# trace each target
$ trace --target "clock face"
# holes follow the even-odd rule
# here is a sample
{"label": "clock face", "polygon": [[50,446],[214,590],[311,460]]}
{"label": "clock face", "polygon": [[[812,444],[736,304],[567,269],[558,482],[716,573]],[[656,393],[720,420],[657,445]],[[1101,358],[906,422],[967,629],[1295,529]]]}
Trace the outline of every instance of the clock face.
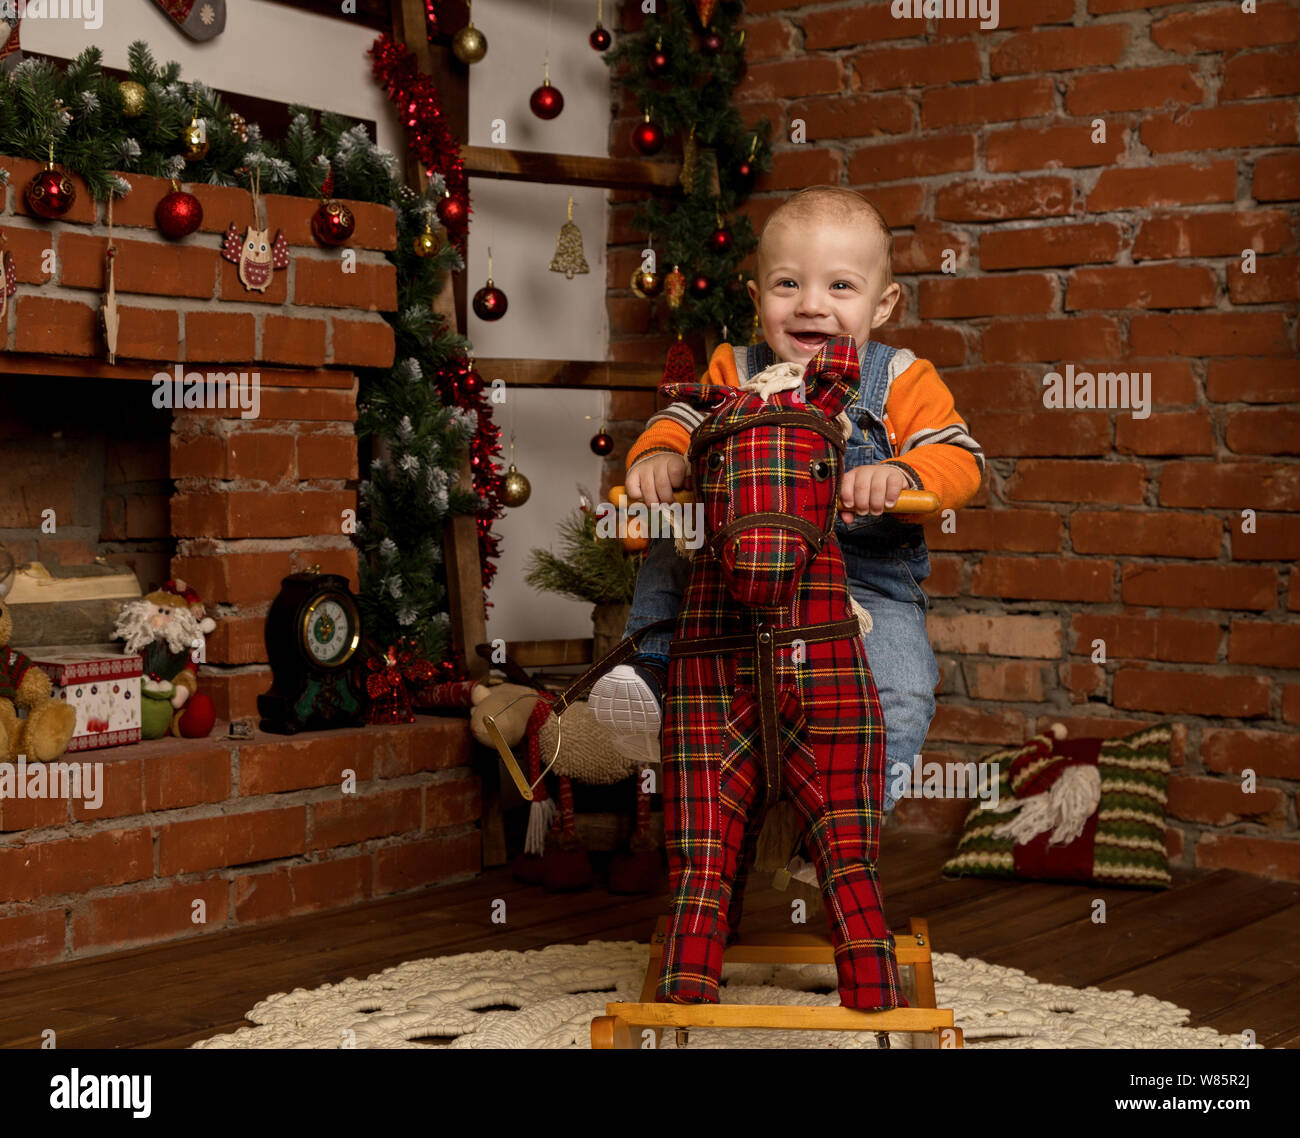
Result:
{"label": "clock face", "polygon": [[303,632],[304,647],[314,662],[323,667],[338,667],[350,658],[358,642],[358,622],[355,610],[349,602],[334,595],[327,594],[319,598],[310,605],[304,617]]}

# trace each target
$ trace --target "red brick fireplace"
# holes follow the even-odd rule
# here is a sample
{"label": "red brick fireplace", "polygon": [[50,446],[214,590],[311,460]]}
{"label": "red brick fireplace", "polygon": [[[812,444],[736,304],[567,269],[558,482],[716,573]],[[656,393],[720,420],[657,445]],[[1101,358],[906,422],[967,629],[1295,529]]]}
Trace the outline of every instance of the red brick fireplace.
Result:
{"label": "red brick fireplace", "polygon": [[[271,686],[262,624],[283,576],[314,565],[357,581],[357,555],[343,521],[357,505],[357,368],[391,364],[394,334],[380,313],[396,308],[396,273],[384,255],[397,237],[391,209],[349,202],[356,215],[355,265],[315,243],[309,228],[316,201],[272,194],[264,198],[269,226],[282,229],[291,247],[291,264],[264,293],[244,291],[233,265],[219,258],[220,234],[250,220],[249,195],[240,189],[193,185],[206,215],[200,232],[178,244],[162,239],[152,215],[166,182],[128,175],[133,191],[113,206],[120,330],[116,365],[108,365],[97,318],[105,284],[106,217],[77,178],[77,205],[65,219],[48,223],[28,216],[21,192],[39,164],[0,158],[10,182],[0,186],[0,221],[21,282],[0,341],[0,385],[7,417],[0,439],[16,461],[0,474],[0,496],[12,503],[0,519],[0,537],[20,561],[37,557],[66,565],[98,556],[131,564],[147,591],[171,573],[200,592],[218,625],[207,641],[201,684],[217,704],[218,726],[207,740],[164,740],[79,755],[104,764],[105,800],[97,812],[64,800],[0,800],[0,971],[348,904],[480,870],[479,793],[464,720],[423,719],[414,725],[235,740],[227,738],[227,720],[256,716],[256,696]],[[104,463],[98,512],[58,492],[67,463],[40,448],[62,400],[81,405],[93,389],[95,405],[121,405],[102,425]],[[174,410],[160,437],[148,434],[154,376],[177,365],[260,374],[260,415],[242,419],[239,408]],[[45,499],[66,503],[58,534],[39,532]],[[356,771],[356,794],[339,793],[344,770]],[[192,904],[206,902],[206,924],[192,923]],[[26,406],[40,411],[26,426],[13,410]]]}

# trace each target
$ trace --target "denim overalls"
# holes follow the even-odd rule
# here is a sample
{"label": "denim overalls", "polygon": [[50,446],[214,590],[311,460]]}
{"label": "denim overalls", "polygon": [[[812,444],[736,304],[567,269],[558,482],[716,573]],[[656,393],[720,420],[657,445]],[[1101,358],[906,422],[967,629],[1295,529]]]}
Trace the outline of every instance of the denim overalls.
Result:
{"label": "denim overalls", "polygon": [[[929,575],[929,559],[922,528],[888,515],[864,516],[847,525],[837,518],[834,528],[842,550],[848,587],[856,600],[872,615],[873,629],[864,639],[886,726],[886,812],[895,806],[900,785],[910,783],[910,770],[920,753],[934,710],[934,690],[940,678],[924,624],[928,601],[919,584]],[[845,450],[845,469],[880,463],[894,456],[883,417],[889,386],[889,363],[897,350],[872,341],[858,350],[862,378],[855,403],[846,410],[853,428]],[[638,578],[625,636],[655,620],[677,616],[690,574],[690,563],[676,554],[670,537],[653,541]],[[778,362],[769,345],[763,343],[735,349],[740,382]],[[643,640],[641,651],[666,655],[669,634],[651,633]]]}

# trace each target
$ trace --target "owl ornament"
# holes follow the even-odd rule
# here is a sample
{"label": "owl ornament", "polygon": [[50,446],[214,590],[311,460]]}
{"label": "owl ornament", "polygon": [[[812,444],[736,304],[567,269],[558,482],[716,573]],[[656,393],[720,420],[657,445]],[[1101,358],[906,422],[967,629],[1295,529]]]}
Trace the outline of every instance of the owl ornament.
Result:
{"label": "owl ornament", "polygon": [[246,290],[264,292],[271,284],[275,270],[286,270],[289,264],[288,246],[282,232],[278,229],[272,242],[269,229],[247,228],[241,238],[237,224],[232,222],[226,231],[221,252],[222,257],[237,266],[239,278]]}

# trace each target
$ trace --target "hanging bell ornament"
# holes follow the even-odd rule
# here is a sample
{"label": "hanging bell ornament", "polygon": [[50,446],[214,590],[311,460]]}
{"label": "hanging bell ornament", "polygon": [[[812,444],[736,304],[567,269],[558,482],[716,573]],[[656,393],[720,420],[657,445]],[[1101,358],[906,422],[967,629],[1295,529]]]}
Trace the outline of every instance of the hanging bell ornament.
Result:
{"label": "hanging bell ornament", "polygon": [[123,109],[123,115],[127,118],[137,118],[144,112],[147,93],[146,88],[141,84],[133,80],[124,80],[119,85],[119,91],[122,97]]}
{"label": "hanging bell ornament", "polygon": [[612,41],[612,37],[608,31],[598,22],[596,28],[590,33],[589,40],[591,47],[598,52],[605,52],[611,45]]}
{"label": "hanging bell ornament", "polygon": [[502,503],[509,507],[516,507],[521,506],[528,500],[531,493],[530,481],[511,464],[503,477],[501,499]]}
{"label": "hanging bell ornament", "polygon": [[65,216],[76,201],[76,190],[72,181],[64,172],[54,169],[52,158],[47,169],[38,172],[26,188],[25,199],[28,207],[35,215],[48,219],[56,219]]}
{"label": "hanging bell ornament", "polygon": [[584,255],[581,232],[573,221],[573,196],[569,195],[568,220],[562,227],[559,234],[555,253],[549,267],[550,271],[564,273],[567,279],[572,280],[575,274],[585,274],[591,272]]}
{"label": "hanging bell ornament", "polygon": [[669,308],[675,310],[680,307],[686,286],[686,279],[676,264],[673,269],[668,275],[664,283],[664,290]]}
{"label": "hanging bell ornament", "polygon": [[413,249],[416,255],[422,258],[432,257],[438,252],[440,245],[439,240],[433,230],[431,221],[426,221],[425,230],[413,239]]}
{"label": "hanging bell ornament", "polygon": [[607,432],[603,423],[600,430],[590,441],[590,447],[593,453],[602,457],[609,455],[614,448],[614,440]]}
{"label": "hanging bell ornament", "polygon": [[649,157],[659,152],[664,144],[664,134],[661,128],[650,120],[650,113],[646,110],[644,120],[634,128],[632,139],[635,149],[644,156]]}
{"label": "hanging bell ornament", "polygon": [[199,161],[207,155],[210,145],[207,137],[206,124],[195,115],[189,125],[182,132],[183,153],[186,161],[192,162]]}
{"label": "hanging bell ornament", "polygon": [[350,209],[336,200],[322,201],[312,219],[311,227],[314,236],[322,245],[331,246],[341,245],[351,238],[355,229],[355,217]]}
{"label": "hanging bell ornament", "polygon": [[504,316],[508,306],[508,301],[505,293],[494,285],[490,275],[486,285],[475,293],[472,303],[474,312],[483,321],[495,321]]}
{"label": "hanging bell ornament", "polygon": [[558,88],[554,87],[548,77],[542,85],[535,89],[530,98],[530,108],[537,117],[544,120],[553,120],[562,112],[564,104],[564,98]]}
{"label": "hanging bell ornament", "polygon": [[631,279],[631,288],[635,295],[642,299],[652,299],[658,296],[663,289],[663,281],[659,273],[636,269]]}
{"label": "hanging bell ornament", "polygon": [[471,65],[481,61],[486,55],[488,45],[485,35],[470,22],[453,36],[452,48],[456,58],[467,65]]}

